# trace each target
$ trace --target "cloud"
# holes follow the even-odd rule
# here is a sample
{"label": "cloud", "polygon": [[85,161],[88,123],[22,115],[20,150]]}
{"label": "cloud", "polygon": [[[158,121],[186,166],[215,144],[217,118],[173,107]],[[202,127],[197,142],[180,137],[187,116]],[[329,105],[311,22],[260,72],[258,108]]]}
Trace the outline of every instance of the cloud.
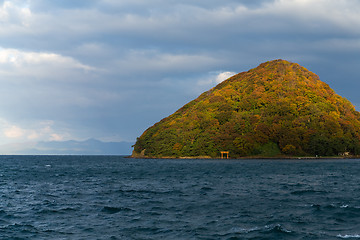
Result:
{"label": "cloud", "polygon": [[[335,0],[320,0],[316,1],[306,0],[277,0],[270,4],[267,4],[265,10],[264,8],[264,13],[275,13],[280,14],[287,17],[294,18],[298,18],[299,22],[304,23],[316,25],[323,25],[327,23],[334,24],[339,27],[349,29],[353,32],[360,23],[360,17],[357,13],[360,9],[360,5],[358,1],[350,0],[341,1]],[[312,22],[317,19],[319,22]]]}
{"label": "cloud", "polygon": [[[360,25],[358,12],[360,7],[359,3],[355,1],[321,0],[317,1],[297,0],[276,0],[274,1],[265,1],[253,8],[246,4],[229,1],[220,4],[212,3],[205,5],[192,2],[173,2],[157,1],[159,4],[150,4],[143,1],[138,1],[132,5],[134,10],[118,15],[118,21],[116,25],[110,24],[114,30],[122,31],[124,33],[136,33],[144,36],[146,35],[161,41],[159,38],[175,40],[174,37],[190,41],[189,37],[192,37],[192,41],[200,38],[204,41],[208,40],[205,36],[212,34],[214,39],[218,39],[222,35],[213,34],[221,32],[223,36],[226,35],[246,33],[256,33],[260,30],[269,34],[271,31],[282,32],[288,31],[293,32],[312,32],[321,30],[332,31],[339,29],[348,30],[352,32],[357,31],[355,27]],[[147,13],[140,11],[136,11],[142,8],[147,9]],[[131,4],[121,2],[121,7]],[[102,12],[103,17],[109,17],[106,12]],[[165,32],[166,30],[167,34],[160,34]],[[107,1],[112,3],[114,5],[113,1]]]}
{"label": "cloud", "polygon": [[218,74],[215,81],[217,82],[215,83],[220,83],[225,80],[231,77],[236,74],[235,72],[231,72],[227,71],[228,72],[223,72]]}
{"label": "cloud", "polygon": [[179,54],[163,53],[153,50],[132,50],[125,56],[121,59],[117,60],[114,67],[119,74],[130,74],[132,75],[137,74],[146,75],[150,73],[159,73],[159,72],[172,74],[181,72],[186,71],[186,72],[197,71],[204,69],[209,68],[209,66],[214,66],[218,64],[219,60],[211,56],[204,54]]}
{"label": "cloud", "polygon": [[[156,61],[168,55],[177,56],[204,56],[212,58],[222,55],[218,60],[224,65],[226,61],[220,58],[227,58],[231,63],[230,52],[239,52],[246,54],[254,55],[253,51],[265,44],[281,48],[283,42],[289,43],[289,39],[301,41],[311,34],[306,43],[301,42],[302,48],[309,46],[313,39],[327,37],[333,33],[344,38],[344,34],[359,34],[359,16],[360,4],[356,1],[321,0],[317,1],[282,0],[270,1],[240,1],[228,1],[224,2],[212,1],[170,1],[158,0],[154,2],[140,1],[108,1],[92,1],[79,5],[68,1],[64,4],[51,4],[46,1],[28,1],[28,5],[20,4],[19,0],[14,3],[4,2],[3,8],[7,9],[6,4],[10,5],[20,13],[22,9],[28,9],[31,13],[28,17],[28,27],[24,27],[17,20],[12,23],[20,30],[8,40],[8,34],[12,33],[13,28],[8,24],[4,24],[0,35],[4,41],[14,45],[40,49],[40,53],[47,48],[46,52],[52,52],[60,46],[67,46],[68,56],[79,59],[76,55],[83,58],[83,62],[91,62],[100,65],[104,63],[101,67],[109,63],[110,71],[117,69],[115,63],[133,67],[135,62],[125,62],[137,58],[141,61],[153,54],[152,60]],[[46,11],[35,11],[38,5],[47,6]],[[89,48],[89,53],[74,50]],[[155,49],[155,53],[149,53],[150,49]],[[213,64],[209,62],[209,71]]]}
{"label": "cloud", "polygon": [[12,126],[8,128],[4,129],[4,135],[8,138],[19,138],[23,136],[24,134],[24,130],[18,127],[13,125],[14,126]]}
{"label": "cloud", "polygon": [[[64,129],[58,128],[54,121],[44,121],[32,123],[31,125],[27,124],[23,127],[22,124],[11,122],[5,119],[1,118],[0,121],[0,141],[3,143],[16,142],[39,141],[49,141],[54,140],[58,141],[71,138],[71,134]],[[58,129],[56,131],[54,127]]]}
{"label": "cloud", "polygon": [[[89,1],[83,4],[68,3],[64,4],[50,3],[46,1],[29,1],[26,5],[16,2],[4,1],[1,10],[5,19],[2,35],[6,35],[12,32],[11,29],[16,26],[24,31],[16,33],[36,37],[52,39],[56,42],[65,42],[69,43],[75,39],[92,38],[99,38],[99,34],[116,38],[120,40],[121,44],[132,44],[127,39],[135,39],[135,45],[143,38],[144,42],[148,41],[165,42],[171,40],[172,42],[181,41],[194,44],[199,40],[203,43],[208,41],[213,42],[230,35],[235,35],[243,33],[256,33],[260,30],[269,33],[273,31],[280,32],[312,32],[322,30],[332,31],[341,29],[359,33],[359,14],[360,4],[356,1],[321,0],[317,1],[293,0],[255,1],[240,1],[228,1],[224,2],[214,1],[169,1],[159,0],[150,2],[146,1]],[[39,6],[47,7],[41,11],[36,11]],[[107,41],[104,36],[101,41]],[[26,29],[22,23],[26,22]],[[7,16],[15,16],[13,19]]]}
{"label": "cloud", "polygon": [[196,86],[195,91],[199,94],[215,86],[220,83],[236,74],[235,72],[229,71],[213,71],[204,76],[202,76],[195,82],[197,82]]}
{"label": "cloud", "polygon": [[319,42],[314,42],[313,49],[318,51],[320,50],[324,52],[343,53],[356,53],[360,52],[360,35],[359,37],[351,38],[338,38],[324,39],[317,41]]}
{"label": "cloud", "polygon": [[[349,98],[355,102],[359,102],[355,89],[359,89],[357,68],[359,64],[360,14],[360,2],[355,0],[321,0],[317,1],[301,0],[231,0],[223,1],[211,0],[185,1],[169,0],[122,0],[55,1],[41,0],[6,0],[0,2],[0,81],[2,85],[0,92],[0,116],[8,120],[6,127],[10,136],[19,136],[15,138],[6,137],[5,127],[0,128],[3,140],[28,139],[58,139],[95,137],[108,138],[115,134],[116,138],[133,139],[150,125],[180,107],[203,91],[207,90],[236,72],[246,71],[264,61],[281,58],[296,62],[319,74],[321,78],[342,92],[350,94]],[[48,129],[39,123],[49,118],[55,123]]]}
{"label": "cloud", "polygon": [[51,141],[61,141],[65,138],[64,137],[58,134],[54,133],[53,133],[49,139]]}
{"label": "cloud", "polygon": [[23,7],[16,4],[17,1],[4,1],[0,7],[0,23],[1,25],[10,24],[14,24],[24,26],[28,26],[29,22],[29,20],[31,17],[31,11],[28,7],[24,6]]}
{"label": "cloud", "polygon": [[[72,71],[80,71],[85,73],[90,71],[94,71],[95,68],[84,64],[70,57],[60,55],[55,53],[37,52],[23,51],[16,49],[8,49],[0,48],[0,72],[8,76],[36,77],[40,77],[45,78],[45,77],[52,78],[66,75],[67,74]],[[54,75],[55,71],[58,74]]]}

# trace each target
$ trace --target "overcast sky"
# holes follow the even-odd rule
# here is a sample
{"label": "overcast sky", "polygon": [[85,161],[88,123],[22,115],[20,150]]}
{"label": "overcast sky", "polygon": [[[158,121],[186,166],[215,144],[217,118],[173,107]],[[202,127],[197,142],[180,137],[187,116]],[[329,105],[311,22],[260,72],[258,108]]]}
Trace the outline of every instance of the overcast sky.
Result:
{"label": "overcast sky", "polygon": [[0,2],[0,144],[31,141],[65,140],[95,138],[106,141],[134,141],[144,130],[231,75],[254,68],[263,62],[279,58],[298,63],[316,74],[339,94],[348,99],[360,110],[360,103],[360,1],[356,0],[170,0],[12,0]]}

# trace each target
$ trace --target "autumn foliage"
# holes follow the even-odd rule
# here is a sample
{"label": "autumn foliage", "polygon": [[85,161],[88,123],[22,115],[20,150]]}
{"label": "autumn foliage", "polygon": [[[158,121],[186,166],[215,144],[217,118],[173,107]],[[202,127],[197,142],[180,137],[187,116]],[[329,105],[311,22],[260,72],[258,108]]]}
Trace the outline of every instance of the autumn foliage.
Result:
{"label": "autumn foliage", "polygon": [[345,153],[360,154],[360,115],[349,101],[338,95],[325,83],[320,80],[318,76],[297,64],[282,60],[275,60],[262,64],[258,67],[231,77],[184,106],[173,114],[157,123],[148,129],[138,138],[134,148],[135,153],[142,153],[146,156],[153,157],[166,157],[203,156],[220,157],[220,151],[229,151],[231,157],[255,156],[332,156]]}

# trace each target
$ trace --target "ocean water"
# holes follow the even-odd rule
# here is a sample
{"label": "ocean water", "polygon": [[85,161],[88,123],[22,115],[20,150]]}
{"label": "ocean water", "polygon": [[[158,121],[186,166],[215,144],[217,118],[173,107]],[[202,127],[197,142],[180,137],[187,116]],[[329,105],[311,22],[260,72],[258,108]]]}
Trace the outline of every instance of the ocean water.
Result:
{"label": "ocean water", "polygon": [[343,160],[201,160],[129,159],[119,156],[0,156],[0,239],[360,239],[360,160],[355,159]]}

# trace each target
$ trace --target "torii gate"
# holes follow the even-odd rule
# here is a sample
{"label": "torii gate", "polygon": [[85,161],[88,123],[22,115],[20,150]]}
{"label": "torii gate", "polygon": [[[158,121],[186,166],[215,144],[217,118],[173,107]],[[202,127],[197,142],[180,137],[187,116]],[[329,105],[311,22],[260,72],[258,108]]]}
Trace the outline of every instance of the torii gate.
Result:
{"label": "torii gate", "polygon": [[221,159],[224,159],[224,155],[226,154],[226,158],[229,159],[229,151],[221,151]]}

